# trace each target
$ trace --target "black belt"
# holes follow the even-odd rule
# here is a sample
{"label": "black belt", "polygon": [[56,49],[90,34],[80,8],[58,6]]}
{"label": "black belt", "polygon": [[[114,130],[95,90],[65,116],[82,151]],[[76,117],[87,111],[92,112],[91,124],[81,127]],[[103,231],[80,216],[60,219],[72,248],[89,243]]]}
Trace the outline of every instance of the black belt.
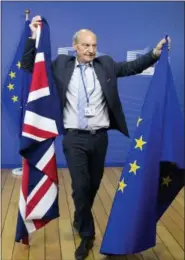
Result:
{"label": "black belt", "polygon": [[95,130],[87,130],[77,129],[69,128],[64,130],[67,132],[81,133],[86,134],[94,134],[107,131],[107,129],[105,128],[103,128]]}

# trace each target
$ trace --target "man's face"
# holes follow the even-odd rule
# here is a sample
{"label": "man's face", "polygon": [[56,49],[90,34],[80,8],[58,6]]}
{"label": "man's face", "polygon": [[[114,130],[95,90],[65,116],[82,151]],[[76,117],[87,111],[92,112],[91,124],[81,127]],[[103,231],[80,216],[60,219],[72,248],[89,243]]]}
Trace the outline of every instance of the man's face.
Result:
{"label": "man's face", "polygon": [[73,43],[73,47],[76,51],[79,62],[86,63],[91,62],[96,56],[96,49],[97,45],[96,41],[96,37],[92,32],[88,31],[84,32],[80,32],[80,33],[78,36],[77,42],[75,43]]}

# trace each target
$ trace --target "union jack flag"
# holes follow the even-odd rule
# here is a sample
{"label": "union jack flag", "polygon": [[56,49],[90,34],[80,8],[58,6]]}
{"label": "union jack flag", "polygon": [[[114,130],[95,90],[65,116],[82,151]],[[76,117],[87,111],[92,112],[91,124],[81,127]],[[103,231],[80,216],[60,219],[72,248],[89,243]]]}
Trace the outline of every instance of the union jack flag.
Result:
{"label": "union jack flag", "polygon": [[36,43],[36,53],[31,83],[26,107],[24,115],[24,120],[22,128],[22,134],[20,142],[20,153],[23,157],[23,169],[22,184],[20,193],[19,208],[15,241],[27,244],[29,243],[29,234],[44,226],[46,224],[53,219],[59,217],[58,198],[58,181],[57,168],[54,143],[56,136],[61,135],[62,125],[62,120],[59,101],[53,80],[51,66],[51,57],[49,27],[46,20],[43,17],[41,24],[38,28]]}

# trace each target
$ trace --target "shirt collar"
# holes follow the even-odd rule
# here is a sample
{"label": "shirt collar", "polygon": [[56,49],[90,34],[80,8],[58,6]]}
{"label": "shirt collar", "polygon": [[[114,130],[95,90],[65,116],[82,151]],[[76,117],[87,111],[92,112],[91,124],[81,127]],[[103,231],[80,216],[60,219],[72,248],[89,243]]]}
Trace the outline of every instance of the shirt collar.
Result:
{"label": "shirt collar", "polygon": [[[77,59],[76,57],[75,62],[75,68],[80,64]],[[93,66],[93,62],[92,61],[89,63],[86,64],[89,65]]]}

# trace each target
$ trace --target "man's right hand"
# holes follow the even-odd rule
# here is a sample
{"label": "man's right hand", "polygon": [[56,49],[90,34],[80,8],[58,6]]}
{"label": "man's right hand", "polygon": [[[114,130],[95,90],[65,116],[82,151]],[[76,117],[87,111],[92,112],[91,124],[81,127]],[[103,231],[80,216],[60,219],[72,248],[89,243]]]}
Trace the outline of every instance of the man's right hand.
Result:
{"label": "man's right hand", "polygon": [[33,17],[31,22],[29,26],[31,30],[32,34],[31,38],[34,39],[36,39],[37,33],[37,29],[38,25],[40,25],[42,19],[41,16],[37,15],[38,16]]}

